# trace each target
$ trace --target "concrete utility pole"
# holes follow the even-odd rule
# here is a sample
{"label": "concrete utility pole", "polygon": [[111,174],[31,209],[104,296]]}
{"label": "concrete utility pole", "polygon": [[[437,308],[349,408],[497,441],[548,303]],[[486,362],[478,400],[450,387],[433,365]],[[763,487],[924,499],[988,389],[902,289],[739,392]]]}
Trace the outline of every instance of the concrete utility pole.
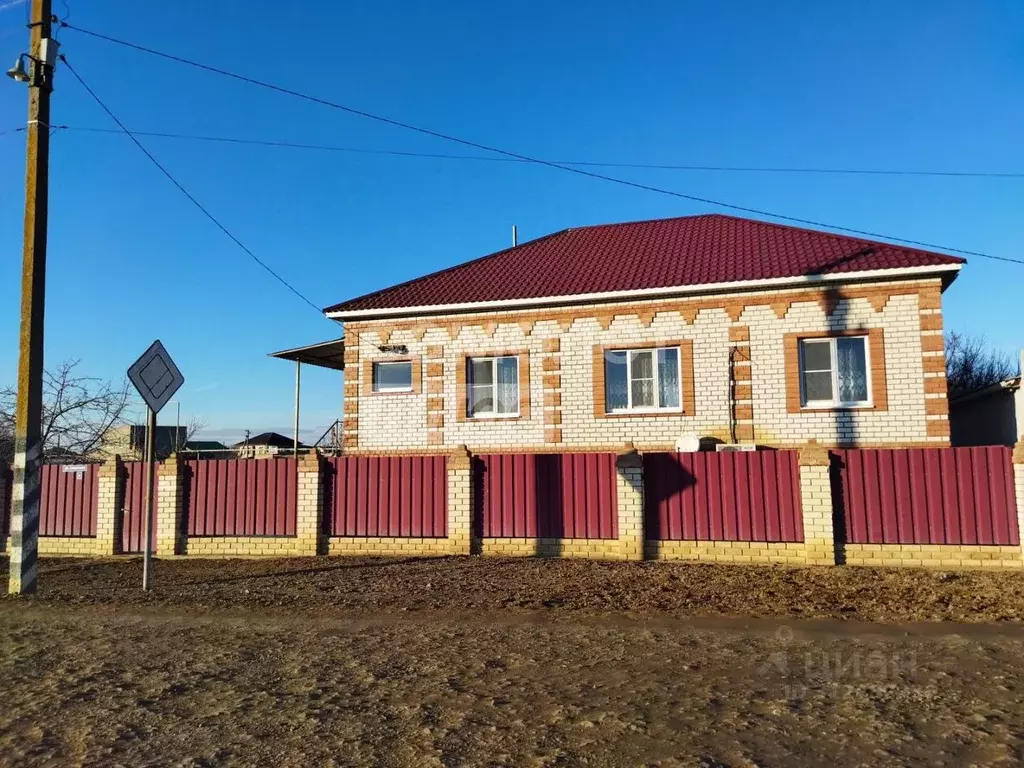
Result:
{"label": "concrete utility pole", "polygon": [[15,424],[15,471],[12,507],[9,594],[27,594],[36,592],[42,455],[41,432],[42,425],[43,333],[47,223],[50,102],[57,44],[51,39],[51,0],[32,0],[27,73],[21,67],[23,57],[8,74],[16,80],[27,80],[29,91],[27,134],[27,157],[18,389]]}

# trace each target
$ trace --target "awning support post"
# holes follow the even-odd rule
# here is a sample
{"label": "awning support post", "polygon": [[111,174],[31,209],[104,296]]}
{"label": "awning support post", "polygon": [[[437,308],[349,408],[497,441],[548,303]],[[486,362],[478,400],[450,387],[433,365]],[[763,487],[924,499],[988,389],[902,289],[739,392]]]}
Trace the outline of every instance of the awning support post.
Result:
{"label": "awning support post", "polygon": [[300,403],[301,383],[301,363],[296,359],[295,376],[295,392],[294,415],[294,455],[298,456],[299,442]]}

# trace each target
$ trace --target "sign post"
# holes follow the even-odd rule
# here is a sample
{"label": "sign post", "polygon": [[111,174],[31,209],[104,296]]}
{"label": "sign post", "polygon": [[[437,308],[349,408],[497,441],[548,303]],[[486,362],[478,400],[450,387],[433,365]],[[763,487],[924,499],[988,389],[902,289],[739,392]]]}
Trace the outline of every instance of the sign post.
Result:
{"label": "sign post", "polygon": [[151,583],[152,558],[153,504],[155,470],[156,415],[184,383],[184,378],[161,342],[157,340],[129,368],[128,377],[147,405],[148,411],[145,456],[146,464],[144,546],[143,590],[149,590]]}

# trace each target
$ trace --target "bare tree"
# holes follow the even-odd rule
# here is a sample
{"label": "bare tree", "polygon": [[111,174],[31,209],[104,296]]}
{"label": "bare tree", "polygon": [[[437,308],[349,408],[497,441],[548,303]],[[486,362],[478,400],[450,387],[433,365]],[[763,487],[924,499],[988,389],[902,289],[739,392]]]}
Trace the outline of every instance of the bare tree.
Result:
{"label": "bare tree", "polygon": [[199,432],[208,426],[207,419],[197,416],[191,416],[188,420],[182,427],[184,434],[176,437],[175,451],[178,452],[184,449],[186,443],[194,439]]}
{"label": "bare tree", "polygon": [[[79,360],[62,362],[56,369],[44,372],[42,433],[44,456],[54,459],[89,455],[99,447],[104,436],[111,428],[126,423],[124,417],[129,404],[129,391],[127,381],[115,383],[77,374]],[[0,388],[0,460],[10,462],[13,458],[14,416],[17,392],[15,387]]]}
{"label": "bare tree", "polygon": [[1018,375],[1020,371],[1019,366],[1012,356],[991,347],[984,336],[951,331],[946,334],[945,342],[948,395],[951,399]]}

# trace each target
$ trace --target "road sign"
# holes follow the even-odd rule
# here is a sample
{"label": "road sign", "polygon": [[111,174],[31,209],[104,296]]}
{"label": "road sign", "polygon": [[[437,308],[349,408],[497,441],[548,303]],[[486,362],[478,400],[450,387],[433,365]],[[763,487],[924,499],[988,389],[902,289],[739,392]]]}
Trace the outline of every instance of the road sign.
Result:
{"label": "road sign", "polygon": [[150,409],[156,414],[161,410],[184,382],[184,378],[161,342],[157,339],[128,370],[128,377]]}
{"label": "road sign", "polygon": [[149,410],[147,419],[145,505],[143,590],[150,589],[152,566],[152,547],[153,505],[155,466],[156,414],[162,409],[184,382],[184,378],[160,341],[156,340],[128,370],[128,377],[146,403]]}

